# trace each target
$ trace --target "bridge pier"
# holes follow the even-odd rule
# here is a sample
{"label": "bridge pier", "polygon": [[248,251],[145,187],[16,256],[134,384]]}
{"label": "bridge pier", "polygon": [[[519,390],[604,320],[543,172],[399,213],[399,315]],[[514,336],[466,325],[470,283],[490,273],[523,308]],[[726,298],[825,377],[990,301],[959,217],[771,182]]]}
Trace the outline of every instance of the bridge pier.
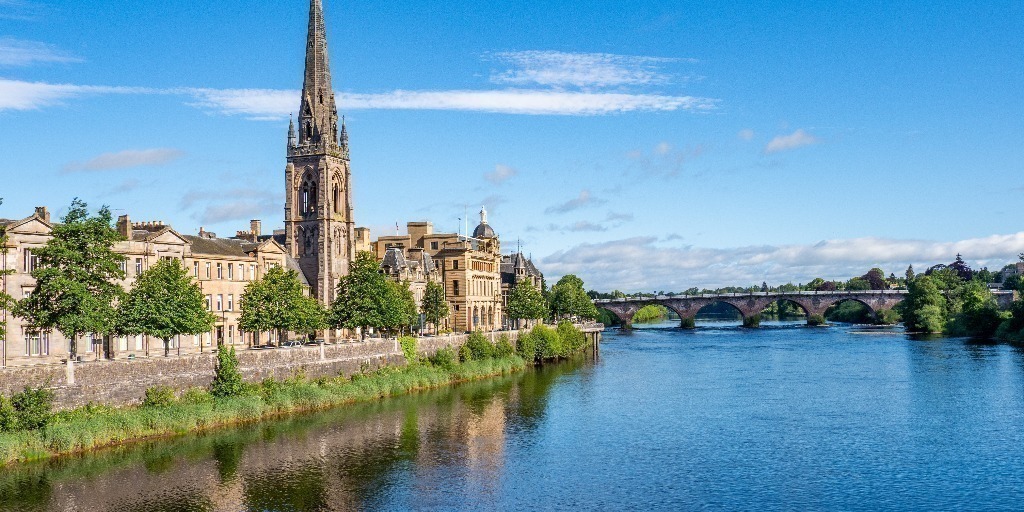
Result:
{"label": "bridge pier", "polygon": [[695,320],[695,315],[691,316],[681,316],[680,327],[682,329],[696,329]]}

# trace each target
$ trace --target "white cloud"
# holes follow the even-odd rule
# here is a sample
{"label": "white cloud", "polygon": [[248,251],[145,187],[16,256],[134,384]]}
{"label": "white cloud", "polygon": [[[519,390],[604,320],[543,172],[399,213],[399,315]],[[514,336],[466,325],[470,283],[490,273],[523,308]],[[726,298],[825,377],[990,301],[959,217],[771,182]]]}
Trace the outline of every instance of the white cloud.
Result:
{"label": "white cloud", "polygon": [[353,109],[437,110],[471,111],[508,114],[545,115],[601,115],[632,112],[675,111],[679,110],[706,111],[714,109],[717,101],[709,98],[643,94],[575,92],[516,89],[475,91],[470,90],[436,91],[397,91],[380,94],[340,94],[342,108]]}
{"label": "white cloud", "polygon": [[21,40],[10,37],[0,37],[0,66],[27,66],[38,63],[63,63],[82,62],[82,59],[68,55],[60,51],[54,46],[40,42]]}
{"label": "white cloud", "polygon": [[192,217],[199,222],[209,225],[231,221],[248,220],[258,218],[264,215],[273,215],[280,211],[284,201],[276,192],[250,188],[235,189],[215,192],[205,191],[192,191],[183,196],[180,203],[183,209],[191,209],[198,206],[198,210]]}
{"label": "white cloud", "polygon": [[646,174],[670,178],[680,175],[684,169],[685,165],[703,155],[707,151],[704,145],[691,146],[684,149],[678,149],[668,142],[660,142],[650,154],[638,149],[627,152],[626,157],[634,168]]}
{"label": "white cloud", "polygon": [[516,176],[518,172],[516,169],[506,165],[498,164],[493,172],[485,173],[485,179],[497,185],[501,184]]}
{"label": "white cloud", "polygon": [[630,222],[634,220],[634,215],[631,213],[627,213],[609,212],[606,218],[607,222]]}
{"label": "white cloud", "polygon": [[42,14],[43,10],[41,5],[23,0],[0,0],[0,19],[4,19],[24,21],[29,21],[36,20]]}
{"label": "white cloud", "polygon": [[514,85],[571,86],[580,88],[662,84],[670,82],[670,77],[658,69],[665,64],[679,61],[681,59],[619,55],[599,53],[571,53],[555,51],[520,51],[493,54],[495,58],[511,65],[512,69],[491,75],[491,82]]}
{"label": "white cloud", "polygon": [[87,95],[116,94],[157,94],[163,92],[155,89],[132,87],[86,86],[66,84],[53,84],[38,82],[27,82],[0,78],[0,111],[7,110],[34,110],[39,108],[61,104],[64,100]]}
{"label": "white cloud", "polygon": [[550,231],[565,232],[600,232],[607,231],[607,227],[588,221],[578,221],[571,224],[565,225],[550,224],[547,229]]}
{"label": "white cloud", "polygon": [[65,172],[100,171],[149,166],[162,166],[179,159],[186,154],[182,151],[170,148],[155,148],[140,150],[126,150],[118,152],[102,154],[85,162],[73,162],[66,165],[63,170]]}
{"label": "white cloud", "polygon": [[558,213],[558,214],[571,212],[585,207],[604,203],[604,201],[596,198],[587,190],[582,190],[577,197],[559,205],[551,206],[544,211],[549,214]]}
{"label": "white cloud", "polygon": [[819,143],[820,139],[812,135],[807,133],[803,129],[799,129],[789,135],[780,135],[771,140],[766,146],[764,150],[765,154],[770,154],[802,147]]}
{"label": "white cloud", "polygon": [[753,139],[755,135],[754,130],[750,129],[743,129],[738,132],[737,137],[742,140],[749,141]]}
{"label": "white cloud", "polygon": [[[517,89],[498,90],[396,91],[376,94],[337,93],[340,108],[348,110],[442,110],[532,115],[604,115],[630,112],[687,111],[710,111],[716,107],[717,100],[699,97],[644,94],[573,92]],[[191,96],[190,105],[228,115],[242,115],[254,120],[283,119],[299,107],[299,92],[292,90],[179,88],[175,89],[159,89],[132,87],[89,86],[16,81],[0,78],[0,110],[28,110],[59,104],[64,100],[91,94],[165,94]]]}
{"label": "white cloud", "polygon": [[692,287],[748,286],[766,281],[772,284],[805,283],[816,277],[845,280],[862,274],[872,267],[880,267],[887,273],[901,274],[912,263],[919,272],[934,264],[951,262],[957,254],[963,254],[970,264],[978,268],[985,266],[996,269],[1017,259],[1017,255],[1024,250],[1024,232],[1007,235],[996,235],[950,242],[872,238],[828,240],[811,245],[755,246],[732,248],[671,247],[660,245],[655,237],[640,237],[601,243],[583,244],[552,254],[542,260],[544,271],[555,277],[570,273],[578,274],[594,289],[650,290],[655,288],[680,291]]}

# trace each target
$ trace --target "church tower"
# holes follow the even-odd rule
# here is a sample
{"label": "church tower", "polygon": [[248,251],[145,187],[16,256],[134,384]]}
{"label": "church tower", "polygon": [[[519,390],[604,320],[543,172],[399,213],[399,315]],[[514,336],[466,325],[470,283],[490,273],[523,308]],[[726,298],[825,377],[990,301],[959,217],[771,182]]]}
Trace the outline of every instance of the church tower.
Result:
{"label": "church tower", "polygon": [[290,255],[297,260],[311,288],[312,295],[324,303],[333,301],[339,279],[347,274],[354,249],[354,233],[348,134],[343,120],[339,131],[339,120],[330,70],[322,0],[310,0],[310,7],[303,89],[297,123],[290,121],[287,148],[285,216],[286,247]]}

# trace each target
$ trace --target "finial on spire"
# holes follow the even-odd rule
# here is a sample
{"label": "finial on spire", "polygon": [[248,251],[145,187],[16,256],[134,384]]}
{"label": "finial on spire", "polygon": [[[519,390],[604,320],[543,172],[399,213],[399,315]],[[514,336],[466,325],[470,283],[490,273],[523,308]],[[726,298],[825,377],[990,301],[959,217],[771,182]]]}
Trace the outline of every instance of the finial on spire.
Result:
{"label": "finial on spire", "polygon": [[297,139],[294,122],[291,113],[289,117],[288,142],[288,147],[293,148],[297,146]]}
{"label": "finial on spire", "polygon": [[347,148],[349,140],[346,123],[345,116],[342,116],[342,124],[340,136],[340,145]]}

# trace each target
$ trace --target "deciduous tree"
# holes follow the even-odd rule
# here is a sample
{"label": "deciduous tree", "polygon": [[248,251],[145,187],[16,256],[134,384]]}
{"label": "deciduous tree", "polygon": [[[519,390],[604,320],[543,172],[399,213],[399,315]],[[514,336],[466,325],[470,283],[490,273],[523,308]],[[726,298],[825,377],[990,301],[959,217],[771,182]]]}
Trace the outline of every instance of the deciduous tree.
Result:
{"label": "deciduous tree", "polygon": [[515,284],[515,285],[509,293],[508,304],[506,310],[506,314],[510,319],[517,320],[539,320],[544,318],[547,314],[547,305],[540,291],[530,281],[522,280]]}
{"label": "deciduous tree", "polygon": [[241,313],[239,327],[245,331],[258,333],[275,330],[279,333],[279,340],[283,341],[288,331],[293,331],[304,334],[314,333],[325,326],[326,314],[315,300],[305,295],[297,273],[293,270],[286,270],[275,265],[266,272],[261,279],[248,284],[240,300]]}
{"label": "deciduous tree", "polygon": [[436,333],[439,323],[450,315],[450,307],[445,297],[444,289],[442,285],[432,281],[427,283],[422,303],[422,310],[427,322],[433,325]]}
{"label": "deciduous tree", "polygon": [[[6,341],[7,325],[7,315],[14,306],[14,301],[13,297],[6,293],[6,287],[0,287],[0,341]],[[8,240],[7,230],[5,226],[0,226],[0,261],[5,261],[4,257],[8,252],[7,246]],[[5,278],[14,273],[14,268],[8,269],[5,267],[0,267],[0,282],[4,282]],[[0,198],[0,205],[4,200]]]}
{"label": "deciduous tree", "polygon": [[584,292],[583,281],[577,276],[570,274],[560,279],[552,289],[550,297],[550,305],[551,311],[556,318],[596,319],[598,315],[597,309]]}
{"label": "deciduous tree", "polygon": [[196,335],[210,331],[217,318],[207,310],[202,291],[178,260],[161,260],[138,276],[129,292],[123,297],[118,306],[117,333],[128,335],[145,335],[155,337],[163,341],[165,357],[169,354],[170,340],[179,335]]}
{"label": "deciduous tree", "polygon": [[379,265],[374,255],[368,252],[360,252],[351,266],[350,274],[341,279],[338,286],[337,297],[331,307],[331,320],[336,327],[350,329],[361,328],[364,338],[367,328],[385,328],[389,319],[385,315],[395,290],[387,277],[380,273]]}
{"label": "deciduous tree", "polygon": [[114,243],[123,239],[113,226],[110,210],[104,205],[94,217],[89,215],[86,203],[76,198],[61,223],[54,226],[51,238],[44,247],[33,251],[38,260],[38,267],[31,273],[37,284],[35,290],[18,304],[17,311],[31,326],[41,329],[57,329],[70,340],[69,354],[72,359],[76,357],[78,336],[87,333],[110,334],[115,328],[115,302],[123,293],[123,289],[114,281],[124,279],[126,273],[120,268],[125,257],[112,251]]}

